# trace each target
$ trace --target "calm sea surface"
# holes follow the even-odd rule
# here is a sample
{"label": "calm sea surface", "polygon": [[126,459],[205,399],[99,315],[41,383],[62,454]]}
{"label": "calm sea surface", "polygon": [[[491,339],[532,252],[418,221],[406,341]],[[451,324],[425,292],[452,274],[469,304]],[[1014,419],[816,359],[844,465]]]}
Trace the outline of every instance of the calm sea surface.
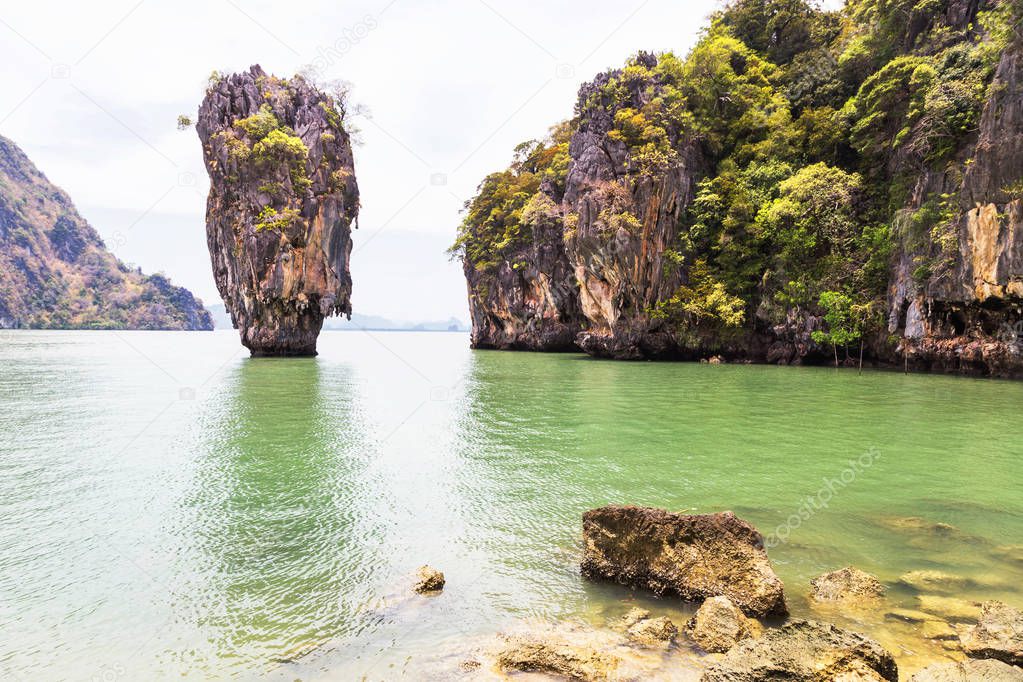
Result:
{"label": "calm sea surface", "polygon": [[[805,598],[809,578],[852,563],[890,584],[889,607],[917,608],[918,593],[897,581],[907,570],[934,569],[958,574],[967,582],[952,596],[974,600],[996,597],[1023,608],[1023,383],[825,369],[598,362],[581,356],[472,352],[465,334],[324,332],[318,359],[251,360],[232,333],[3,332],[0,351],[0,671],[13,680],[268,679],[423,679],[481,639],[524,620],[578,619],[600,626],[638,600],[681,621],[688,610],[670,600],[650,601],[619,587],[587,584],[577,575],[582,511],[608,503],[632,503],[700,513],[731,509],[779,541],[770,552],[796,615],[814,615]],[[904,672],[947,653],[880,611],[826,616],[879,638],[896,653]],[[410,576],[426,562],[446,572],[448,586],[439,598],[409,597]]]}

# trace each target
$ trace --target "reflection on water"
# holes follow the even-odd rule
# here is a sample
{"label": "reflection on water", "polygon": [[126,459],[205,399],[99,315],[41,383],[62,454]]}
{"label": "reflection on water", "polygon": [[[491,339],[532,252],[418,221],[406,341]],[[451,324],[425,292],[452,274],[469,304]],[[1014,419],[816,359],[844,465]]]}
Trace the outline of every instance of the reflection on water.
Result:
{"label": "reflection on water", "polygon": [[[272,679],[416,679],[456,662],[481,639],[524,620],[582,619],[598,626],[638,602],[681,622],[690,608],[579,579],[581,512],[606,503],[630,503],[701,512],[733,509],[768,533],[784,527],[786,540],[770,551],[796,614],[838,621],[877,637],[896,653],[905,671],[954,652],[920,638],[919,627],[885,617],[894,608],[920,608],[921,591],[898,581],[907,570],[940,570],[960,576],[954,594],[930,587],[922,595],[1001,600],[1023,607],[1023,501],[1018,494],[1023,445],[1012,427],[1023,401],[1023,384],[811,369],[597,362],[578,357],[468,351],[464,336],[445,334],[324,334],[316,360],[251,360],[238,354],[235,334],[23,334],[0,350],[0,515],[0,666],[23,678],[91,679],[98,676]],[[809,578],[849,563],[877,574],[891,587],[887,605],[867,613],[814,611],[805,599]],[[880,456],[803,519],[798,510],[872,447]],[[411,575],[426,562],[446,572],[448,588],[429,600],[410,594]]]}
{"label": "reflection on water", "polygon": [[325,367],[313,359],[247,360],[225,374],[222,387],[208,401],[217,408],[200,419],[193,489],[181,499],[181,525],[175,533],[194,549],[194,578],[183,595],[193,608],[196,626],[207,632],[211,648],[203,673],[214,673],[223,660],[241,659],[242,664],[265,665],[277,658],[290,658],[318,644],[349,633],[359,603],[368,599],[373,575],[384,560],[373,552],[382,529],[363,513],[370,486],[365,478],[368,458],[364,424],[360,421],[352,372],[347,366]]}

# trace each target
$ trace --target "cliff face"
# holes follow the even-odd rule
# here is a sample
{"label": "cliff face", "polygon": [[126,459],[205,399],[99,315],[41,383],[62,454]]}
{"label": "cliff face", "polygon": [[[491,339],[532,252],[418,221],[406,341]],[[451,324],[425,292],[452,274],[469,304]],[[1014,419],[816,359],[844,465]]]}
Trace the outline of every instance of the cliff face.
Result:
{"label": "cliff face", "polygon": [[[643,173],[625,140],[614,136],[614,117],[621,111],[640,108],[659,92],[645,92],[646,83],[623,81],[622,92],[609,92],[609,84],[622,78],[622,70],[606,73],[580,90],[576,120],[558,129],[549,145],[538,143],[532,157],[516,171],[519,178],[530,174],[542,179],[537,192],[515,217],[528,237],[516,240],[506,234],[499,258],[484,262],[468,257],[463,258],[473,323],[473,347],[541,351],[585,350],[596,355],[637,358],[670,352],[671,342],[662,322],[650,318],[649,308],[676,289],[682,278],[681,270],[669,268],[664,254],[679,244],[677,226],[687,205],[692,201],[701,157],[697,144],[671,133],[668,154],[654,174]],[[560,152],[572,163],[559,169],[556,158],[545,158],[543,152]],[[643,54],[639,62],[650,69],[658,64],[656,56]],[[470,215],[466,226],[472,230],[475,216]],[[486,195],[489,178],[480,191]]]}
{"label": "cliff face", "polygon": [[564,248],[562,202],[571,128],[562,126],[553,130],[551,139],[544,142],[532,141],[519,146],[513,166],[504,172],[492,174],[480,185],[480,195],[489,198],[482,208],[469,201],[462,235],[453,250],[461,256],[468,286],[473,348],[559,352],[577,350],[575,340],[583,322],[573,269]]}
{"label": "cliff face", "polygon": [[185,289],[173,286],[164,275],[147,276],[123,264],[108,251],[97,233],[77,212],[67,194],[50,183],[13,142],[0,136],[0,328],[193,330],[212,330],[212,320],[200,301]]}
{"label": "cliff face", "polygon": [[[843,12],[823,12],[806,3],[771,0],[739,0],[717,14],[707,35],[685,60],[641,53],[624,68],[607,72],[581,88],[564,164],[529,169],[544,177],[545,226],[525,228],[536,212],[510,210],[505,196],[528,194],[533,188],[499,173],[491,176],[471,202],[455,248],[464,258],[473,311],[473,346],[563,351],[573,330],[575,347],[599,357],[696,359],[718,354],[732,360],[789,364],[858,361],[931,370],[1023,377],[1023,41],[1019,34],[1019,5],[1005,0],[941,0],[930,10],[870,0],[851,0]],[[550,272],[560,273],[552,293]]]}
{"label": "cliff face", "polygon": [[[944,371],[961,371],[1008,376],[1023,376],[1023,202],[1021,198],[1023,175],[1023,43],[1018,36],[1001,57],[984,106],[977,137],[960,152],[966,172],[923,173],[918,181],[910,209],[919,209],[930,195],[940,194],[951,197],[952,210],[947,218],[951,241],[944,253],[931,244],[921,248],[903,244],[893,267],[890,301],[889,330],[904,338],[900,350],[914,367]],[[912,276],[914,263],[937,252],[941,263],[932,276],[922,281]]]}
{"label": "cliff face", "polygon": [[211,184],[207,207],[207,235],[217,287],[245,346],[255,355],[313,355],[324,318],[336,314],[350,315],[352,283],[349,268],[352,229],[358,217],[359,198],[350,139],[343,126],[343,106],[298,76],[288,81],[268,75],[256,65],[247,72],[214,79],[200,108],[197,127]]}
{"label": "cliff face", "polygon": [[582,319],[573,271],[564,249],[561,215],[552,198],[546,209],[532,216],[530,225],[532,234],[529,243],[520,246],[490,272],[481,273],[468,262],[463,264],[468,286],[472,328],[471,341],[475,348],[560,352],[576,350],[575,339],[581,329]]}
{"label": "cliff face", "polygon": [[[609,93],[607,86],[612,79],[622,79],[621,71],[605,74],[581,89],[577,109],[581,123],[570,144],[571,160],[563,208],[569,226],[564,241],[567,255],[574,268],[586,329],[577,337],[580,348],[593,355],[620,358],[656,357],[671,353],[673,342],[662,321],[651,319],[650,311],[657,303],[670,297],[684,280],[681,268],[671,268],[666,256],[679,247],[679,224],[695,193],[697,180],[703,170],[700,149],[694,140],[681,138],[675,130],[665,130],[666,158],[657,160],[653,172],[643,168],[625,140],[614,135],[616,117],[625,111],[637,111],[661,94],[657,82],[650,88],[640,80],[623,79],[622,92]],[[659,62],[654,55],[641,54],[636,63],[650,70]]]}

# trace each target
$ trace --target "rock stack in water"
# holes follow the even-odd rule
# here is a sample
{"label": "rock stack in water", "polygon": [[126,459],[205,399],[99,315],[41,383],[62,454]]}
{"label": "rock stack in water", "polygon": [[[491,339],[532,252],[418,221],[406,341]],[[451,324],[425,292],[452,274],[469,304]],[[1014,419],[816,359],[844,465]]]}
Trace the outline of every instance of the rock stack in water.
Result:
{"label": "rock stack in water", "polygon": [[359,201],[350,138],[344,127],[344,102],[322,92],[299,75],[287,81],[267,74],[257,65],[246,72],[228,76],[214,75],[199,111],[197,127],[211,184],[207,207],[207,234],[216,284],[243,342],[254,356],[315,356],[316,342],[325,317],[336,314],[350,315],[352,282],[349,270],[351,231],[358,217]]}

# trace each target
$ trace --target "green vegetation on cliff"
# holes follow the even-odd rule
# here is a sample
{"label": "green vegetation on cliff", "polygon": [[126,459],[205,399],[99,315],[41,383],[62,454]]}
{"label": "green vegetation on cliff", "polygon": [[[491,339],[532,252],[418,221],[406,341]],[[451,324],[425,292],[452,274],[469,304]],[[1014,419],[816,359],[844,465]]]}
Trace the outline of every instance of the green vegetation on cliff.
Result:
{"label": "green vegetation on cliff", "polygon": [[[554,202],[569,237],[577,218],[544,179],[561,184],[569,167],[568,142],[581,125],[598,116],[611,121],[601,143],[610,156],[624,144],[624,172],[600,209],[608,241],[621,228],[634,235],[645,229],[628,211],[629,195],[644,177],[657,180],[681,168],[683,154],[695,145],[703,161],[700,167],[683,169],[696,184],[695,195],[678,222],[676,240],[664,254],[665,267],[684,273],[676,294],[658,301],[648,313],[684,326],[713,323],[723,328],[780,324],[794,311],[816,316],[836,328],[818,337],[821,344],[846,345],[863,331],[878,332],[893,251],[909,241],[930,257],[918,259],[916,277],[926,280],[957,243],[952,229],[958,210],[945,194],[927,195],[910,215],[904,215],[917,179],[930,171],[960,178],[970,162],[966,142],[974,139],[998,59],[1007,46],[1017,12],[1009,0],[849,0],[842,11],[825,11],[805,0],[735,0],[718,12],[694,49],[683,59],[667,52],[652,60],[643,54],[585,86],[572,123],[561,125],[551,140],[521,147],[511,168],[488,177],[468,205],[454,250],[482,277],[515,254],[532,237],[523,210],[535,201]],[[856,333],[846,331],[837,307],[854,312]]]}
{"label": "green vegetation on cliff", "polygon": [[569,160],[569,141],[574,129],[572,123],[564,123],[553,128],[546,140],[525,142],[516,147],[514,162],[507,170],[488,176],[480,186],[477,197],[466,205],[466,213],[458,239],[451,249],[451,253],[462,253],[481,270],[497,266],[510,249],[531,239],[528,217],[529,213],[554,202],[547,194],[541,192],[541,183],[547,183],[548,190],[558,194],[563,193]]}

